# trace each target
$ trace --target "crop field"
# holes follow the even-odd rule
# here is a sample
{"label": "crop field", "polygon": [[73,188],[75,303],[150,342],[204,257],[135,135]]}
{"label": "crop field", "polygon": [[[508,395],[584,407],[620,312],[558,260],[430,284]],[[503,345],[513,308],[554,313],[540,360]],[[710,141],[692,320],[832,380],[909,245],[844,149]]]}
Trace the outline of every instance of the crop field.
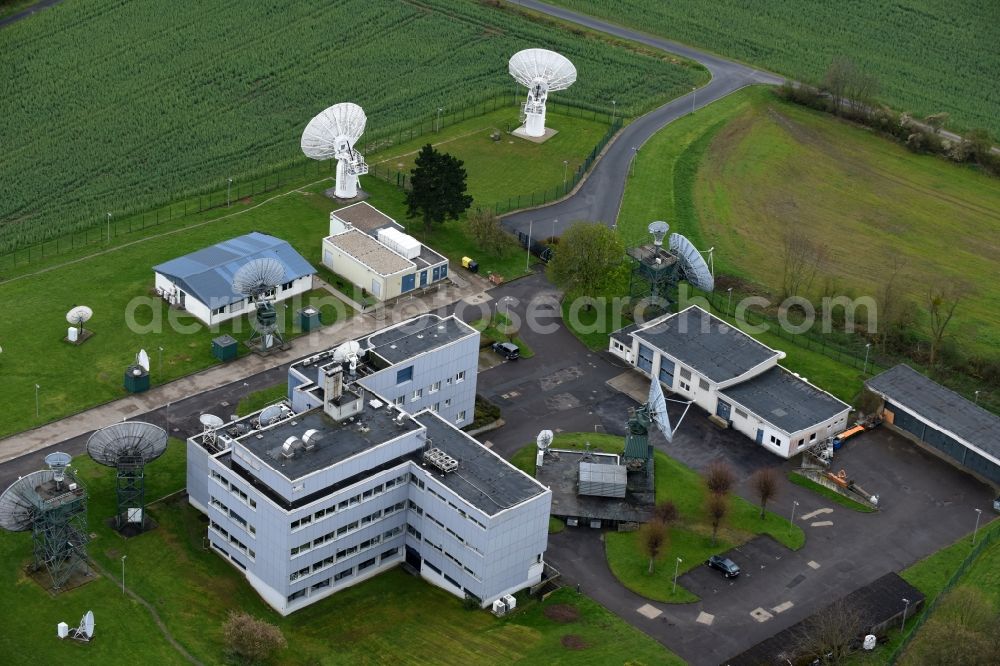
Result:
{"label": "crop field", "polygon": [[553,4],[560,5],[674,40],[700,47],[803,81],[819,81],[833,58],[845,55],[879,79],[882,91],[879,98],[901,111],[910,111],[920,116],[947,111],[957,129],[985,128],[1000,138],[1000,93],[995,80],[1000,67],[1000,15],[993,0],[959,0],[944,3],[933,0],[845,0],[837,3],[820,0],[760,0],[748,3],[742,0],[718,0],[708,9],[700,0],[551,0]]}
{"label": "crop field", "polygon": [[[542,603],[520,596],[517,611],[499,620],[486,611],[464,609],[461,601],[424,581],[395,568],[283,618],[266,606],[238,571],[203,544],[207,523],[181,493],[148,507],[159,528],[125,541],[103,523],[114,511],[114,471],[82,457],[73,462],[89,493],[90,557],[109,574],[54,598],[25,576],[22,568],[31,561],[31,534],[0,532],[0,610],[9,622],[0,636],[3,663],[17,666],[39,663],[97,665],[125,663],[187,664],[167,642],[146,609],[121,593],[120,558],[126,556],[126,585],[154,607],[171,635],[200,662],[209,665],[233,663],[225,657],[221,626],[230,610],[240,609],[280,626],[289,646],[269,662],[294,666],[322,664],[440,664],[460,666],[482,662],[484,654],[502,662],[544,666],[565,663],[599,666],[628,663],[637,666],[680,666],[682,660],[590,599],[564,587]],[[172,439],[165,456],[147,466],[147,497],[151,500],[182,490],[185,482],[185,443]],[[97,631],[92,644],[57,640],[54,625],[61,620],[73,624],[88,608],[95,611]],[[553,605],[564,614],[547,612]]]}
{"label": "crop field", "polygon": [[313,115],[332,103],[351,100],[365,107],[369,120],[366,138],[382,136],[421,120],[432,121],[441,107],[448,114],[490,96],[519,94],[505,67],[509,56],[523,47],[544,46],[565,53],[578,67],[579,81],[557,98],[592,108],[606,108],[614,98],[620,113],[637,113],[684,92],[707,76],[700,66],[537,21],[471,0],[420,0],[385,2],[311,0],[279,5],[261,0],[212,0],[186,5],[183,11],[153,0],[119,3],[79,0],[61,4],[0,31],[0,76],[10,94],[0,96],[0,117],[4,118],[4,158],[0,163],[4,194],[0,201],[0,252],[103,220],[108,211],[117,216],[195,192],[220,189],[229,177],[247,177],[302,158],[299,149],[300,132]]}

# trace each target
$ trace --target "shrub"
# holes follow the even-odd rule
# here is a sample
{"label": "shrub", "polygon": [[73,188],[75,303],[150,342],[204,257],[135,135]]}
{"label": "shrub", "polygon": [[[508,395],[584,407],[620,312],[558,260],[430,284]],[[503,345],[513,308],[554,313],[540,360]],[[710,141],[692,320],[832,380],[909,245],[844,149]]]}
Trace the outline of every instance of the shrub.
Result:
{"label": "shrub", "polygon": [[223,627],[224,641],[230,653],[239,663],[250,664],[258,663],[267,659],[276,652],[287,647],[287,642],[281,631],[277,626],[255,617],[243,611],[231,611]]}

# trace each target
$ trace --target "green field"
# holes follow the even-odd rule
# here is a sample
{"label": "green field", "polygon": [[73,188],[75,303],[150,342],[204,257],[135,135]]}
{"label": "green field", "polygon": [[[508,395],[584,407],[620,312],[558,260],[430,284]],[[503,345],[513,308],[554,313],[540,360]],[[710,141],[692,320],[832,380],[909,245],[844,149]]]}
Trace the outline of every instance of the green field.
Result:
{"label": "green field", "polygon": [[[165,640],[146,609],[120,593],[121,556],[126,555],[126,585],[155,608],[167,630],[186,649],[205,664],[225,664],[220,628],[229,610],[240,609],[279,625],[289,644],[271,663],[295,665],[328,664],[475,664],[487,655],[510,664],[619,664],[680,666],[684,662],[586,597],[562,588],[542,603],[521,596],[518,611],[500,620],[485,611],[465,610],[460,600],[396,568],[282,619],[264,604],[237,570],[203,545],[206,527],[202,515],[188,505],[184,494],[150,506],[150,515],[160,523],[156,530],[126,541],[104,525],[103,519],[114,512],[114,472],[82,457],[75,462],[90,494],[90,530],[96,535],[89,547],[90,556],[111,575],[53,598],[25,576],[22,568],[32,560],[29,534],[0,532],[0,585],[0,610],[8,619],[0,636],[4,664],[70,663],[89,664],[145,663],[168,664],[187,663]],[[184,487],[184,443],[173,440],[164,457],[147,466],[147,497],[159,497]],[[88,608],[96,611],[96,639],[89,644],[57,640],[54,625],[61,620],[74,625]],[[553,606],[564,612],[552,620],[545,612]]]}
{"label": "green field", "polygon": [[440,107],[446,124],[468,104],[498,95],[513,101],[517,88],[506,71],[507,59],[517,50],[537,45],[555,49],[572,58],[581,76],[575,85],[556,97],[602,110],[615,98],[619,113],[638,113],[686,91],[706,78],[703,68],[668,56],[525,17],[472,0],[415,0],[390,4],[348,0],[337,3],[311,0],[280,7],[264,0],[241,2],[238,11],[225,0],[207,0],[181,10],[150,0],[122,4],[80,0],[61,4],[0,31],[0,75],[11,93],[0,97],[0,116],[5,119],[4,159],[0,163],[5,196],[0,199],[0,251],[99,222],[109,210],[117,217],[197,191],[219,190],[230,176],[240,182],[285,162],[303,160],[298,144],[302,129],[314,114],[335,102],[354,101],[365,107],[369,122],[363,142],[393,143],[398,129],[423,121],[425,129],[434,126]]}
{"label": "green field", "polygon": [[920,116],[949,111],[956,128],[986,128],[995,136],[1000,136],[1000,98],[995,79],[1000,67],[1000,26],[995,3],[985,0],[960,0],[943,4],[932,0],[849,0],[845,2],[763,0],[751,3],[735,0],[719,0],[709,8],[697,0],[552,0],[556,4],[709,50],[806,82],[819,81],[834,57],[845,56],[879,79],[882,91],[877,97],[901,111],[912,111]]}
{"label": "green field", "polygon": [[[657,450],[654,455],[656,502],[672,501],[678,509],[680,520],[669,529],[669,541],[657,561],[652,575],[648,574],[648,560],[639,547],[638,532],[606,532],[604,536],[608,565],[616,577],[629,589],[647,598],[663,602],[682,603],[697,601],[697,597],[678,584],[675,592],[672,586],[675,558],[681,557],[680,574],[699,566],[711,555],[724,552],[760,534],[767,534],[791,549],[799,549],[805,542],[804,532],[784,518],[767,510],[765,519],[761,521],[759,507],[736,495],[731,496],[729,514],[720,526],[717,544],[712,544],[710,523],[705,513],[704,503],[706,492],[700,474]],[[596,433],[562,433],[555,436],[553,448],[583,449],[588,442],[597,451],[621,454],[624,449],[624,440],[620,437]],[[511,459],[511,463],[534,477],[535,471],[535,445],[531,444],[518,451]]]}

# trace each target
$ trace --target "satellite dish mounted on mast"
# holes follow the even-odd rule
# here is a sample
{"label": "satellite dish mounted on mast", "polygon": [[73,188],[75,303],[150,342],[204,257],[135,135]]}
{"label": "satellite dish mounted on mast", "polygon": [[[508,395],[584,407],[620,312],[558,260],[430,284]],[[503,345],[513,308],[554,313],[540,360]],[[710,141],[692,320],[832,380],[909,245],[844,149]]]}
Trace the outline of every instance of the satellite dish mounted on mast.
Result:
{"label": "satellite dish mounted on mast", "polygon": [[255,305],[255,316],[250,318],[255,330],[247,344],[252,348],[262,351],[269,351],[274,345],[275,341],[282,344],[283,340],[279,330],[276,311],[272,302],[276,287],[285,281],[285,267],[274,258],[259,258],[248,262],[235,273],[232,286],[234,292],[241,294],[247,298]]}
{"label": "satellite dish mounted on mast", "polygon": [[550,50],[533,48],[520,51],[514,54],[509,60],[509,73],[519,83],[528,89],[527,97],[523,107],[525,117],[524,134],[530,137],[543,137],[545,133],[546,102],[549,92],[566,89],[576,81],[577,71],[573,64],[566,58],[560,54]]}
{"label": "satellite dish mounted on mast", "polygon": [[358,177],[368,173],[368,166],[359,152],[354,149],[354,145],[363,133],[366,125],[366,115],[359,105],[352,103],[338,103],[326,109],[311,120],[304,129],[301,139],[301,149],[306,156],[318,160],[337,159],[335,197],[343,199],[351,199],[357,196]]}

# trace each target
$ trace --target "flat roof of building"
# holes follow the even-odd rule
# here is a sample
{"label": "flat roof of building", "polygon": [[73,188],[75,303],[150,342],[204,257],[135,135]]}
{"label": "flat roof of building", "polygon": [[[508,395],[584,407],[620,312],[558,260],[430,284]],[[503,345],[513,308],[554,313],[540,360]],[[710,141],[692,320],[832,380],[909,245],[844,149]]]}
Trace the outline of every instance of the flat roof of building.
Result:
{"label": "flat roof of building", "polygon": [[415,267],[414,263],[384,245],[368,234],[356,228],[342,233],[327,237],[327,241],[369,268],[383,276],[392,275]]}
{"label": "flat roof of building", "polygon": [[458,467],[455,471],[444,473],[422,459],[422,451],[413,455],[413,461],[434,475],[438,481],[478,509],[489,515],[494,515],[545,492],[546,488],[520,470],[487,449],[480,443],[443,420],[433,412],[425,411],[414,417],[427,428],[427,447],[437,448],[458,461]]}
{"label": "flat roof of building", "polygon": [[755,377],[720,391],[720,395],[739,404],[788,433],[792,433],[808,428],[837,415],[851,407],[783,368],[776,366]]}
{"label": "flat roof of building", "polygon": [[390,364],[395,364],[455,341],[477,331],[453,315],[445,318],[432,314],[426,314],[414,318],[397,326],[375,333],[360,341],[361,347],[371,349]]}
{"label": "flat roof of building", "polygon": [[777,351],[770,348],[696,306],[692,306],[659,322],[636,331],[632,335],[671,356],[716,383],[724,382],[738,377],[764,362],[779,355]]}
{"label": "flat roof of building", "polygon": [[[265,464],[292,482],[313,472],[327,468],[406,433],[419,429],[419,425],[409,416],[398,425],[394,419],[398,412],[386,406],[374,410],[368,403],[374,396],[364,391],[365,409],[350,422],[338,423],[324,413],[322,409],[315,409],[283,421],[276,425],[261,431],[252,431],[247,435],[240,437],[238,441]],[[293,458],[285,458],[281,453],[281,447],[288,438],[294,436],[301,440],[306,430],[316,429],[322,436],[312,451],[299,451]]]}
{"label": "flat roof of building", "polygon": [[366,233],[371,234],[381,228],[390,227],[402,228],[394,220],[366,202],[359,202],[334,211],[332,214],[339,219]]}
{"label": "flat roof of building", "polygon": [[1000,458],[1000,439],[996,438],[1000,430],[1000,418],[988,411],[904,364],[900,364],[864,382],[870,390],[918,415],[924,420],[988,454]]}

